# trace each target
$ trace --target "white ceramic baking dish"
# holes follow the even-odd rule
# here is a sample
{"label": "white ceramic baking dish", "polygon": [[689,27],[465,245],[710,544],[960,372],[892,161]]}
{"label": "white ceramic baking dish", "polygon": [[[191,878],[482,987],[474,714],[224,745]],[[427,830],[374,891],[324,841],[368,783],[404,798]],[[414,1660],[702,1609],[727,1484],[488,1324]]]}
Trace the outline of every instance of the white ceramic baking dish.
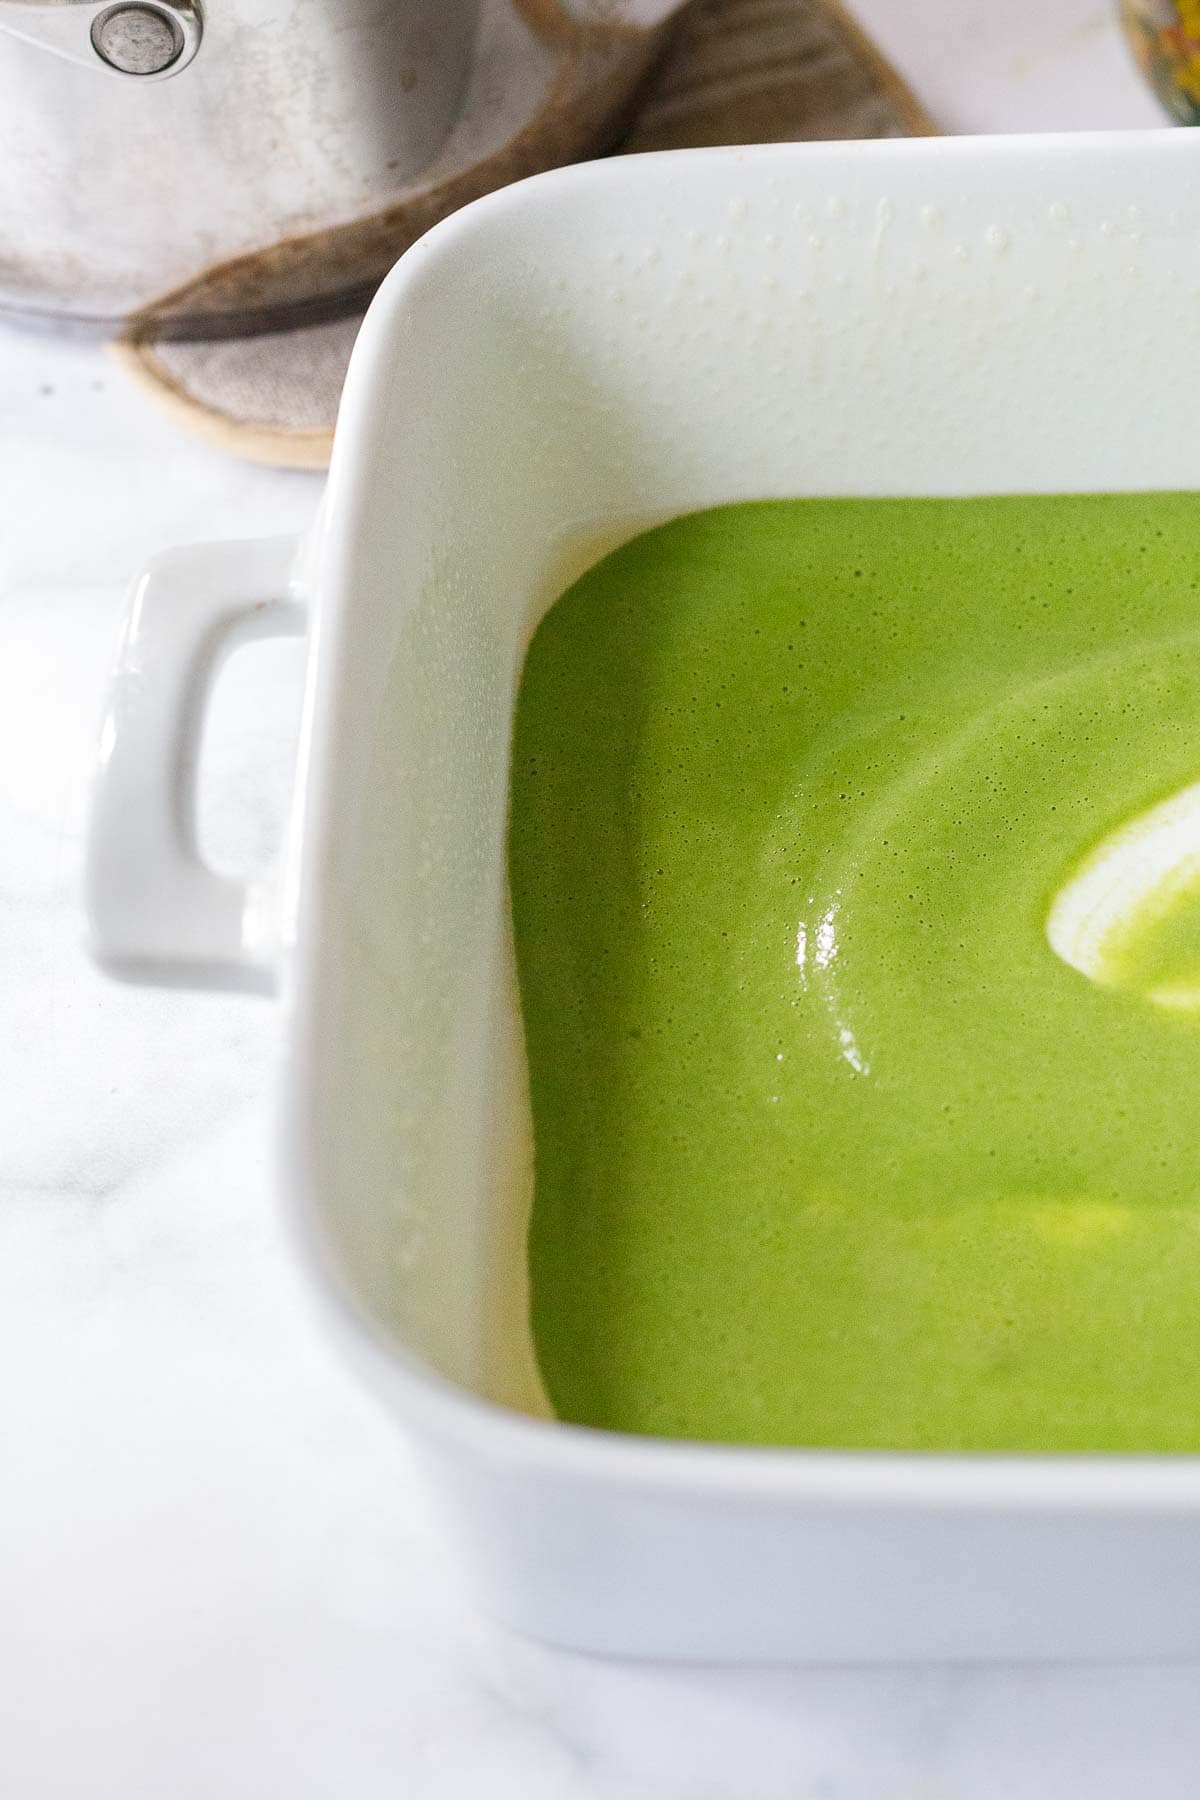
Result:
{"label": "white ceramic baking dish", "polygon": [[[621,159],[544,176],[479,202],[429,234],[384,284],[354,353],[322,523],[302,558],[291,545],[209,546],[162,559],[139,584],[104,734],[88,896],[97,956],[125,976],[281,988],[284,1041],[283,1185],[345,1340],[420,1447],[486,1607],[524,1632],[598,1651],[697,1658],[957,1658],[1174,1655],[1200,1652],[1200,1464],[1196,1459],[1039,1458],[787,1452],[662,1442],[569,1428],[543,1416],[525,1320],[523,1247],[531,1159],[504,890],[506,759],[515,684],[532,624],[575,570],[647,521],[719,502],[767,495],[953,493],[1200,486],[1194,369],[1200,344],[1200,147],[1187,133],[782,147]],[[311,665],[290,854],[278,885],[246,891],[199,866],[188,821],[203,687],[227,630],[288,629],[303,617],[282,595],[298,586],[311,602]]]}

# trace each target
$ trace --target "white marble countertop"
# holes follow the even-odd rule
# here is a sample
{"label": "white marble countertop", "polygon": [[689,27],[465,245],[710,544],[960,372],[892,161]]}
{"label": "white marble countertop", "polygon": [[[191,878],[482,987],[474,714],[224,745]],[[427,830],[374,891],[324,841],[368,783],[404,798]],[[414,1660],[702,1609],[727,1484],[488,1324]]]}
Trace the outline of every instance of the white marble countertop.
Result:
{"label": "white marble countertop", "polygon": [[[720,1671],[605,1665],[513,1641],[475,1616],[412,1479],[404,1445],[332,1355],[286,1244],[268,1170],[273,1015],[265,1002],[135,992],[105,983],[83,958],[78,890],[82,779],[127,576],[154,549],[187,539],[299,529],[313,514],[318,481],[242,467],[182,438],[124,383],[100,350],[0,333],[0,987],[5,1025],[0,1093],[0,1795],[13,1800],[382,1800],[1122,1800],[1193,1800],[1200,1785],[1200,1668]],[[206,775],[205,831],[213,852],[237,864],[269,854],[283,788],[301,664],[296,645],[257,646],[231,665],[218,702]],[[1103,116],[1136,124],[1144,110],[1137,84],[1114,58]],[[1104,7],[1061,7],[1089,29],[1104,43]],[[945,72],[935,58],[910,71],[930,94]],[[912,9],[932,42],[932,1]],[[958,93],[956,123],[970,122],[969,97]]]}
{"label": "white marble countertop", "polygon": [[999,132],[1152,127],[1164,123],[1162,111],[1136,72],[1120,30],[1117,0],[842,0],[901,73],[942,130],[953,132]]}

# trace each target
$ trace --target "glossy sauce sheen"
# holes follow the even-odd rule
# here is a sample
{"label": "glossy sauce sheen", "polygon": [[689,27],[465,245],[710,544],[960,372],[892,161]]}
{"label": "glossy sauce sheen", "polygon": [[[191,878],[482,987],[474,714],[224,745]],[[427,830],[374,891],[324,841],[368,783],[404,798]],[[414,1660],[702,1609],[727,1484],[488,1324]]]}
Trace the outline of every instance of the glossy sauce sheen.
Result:
{"label": "glossy sauce sheen", "polygon": [[[560,1417],[604,1427],[691,1438],[799,1445],[1044,1450],[1197,1450],[1200,1440],[1200,838],[1188,791],[1200,775],[1200,499],[1163,496],[779,502],[719,508],[646,533],[595,567],[556,603],[535,634],[520,687],[513,758],[509,869],[534,1118],[535,1194],[530,1240],[533,1331],[544,1383]],[[1135,880],[1141,830],[1166,873]],[[1125,858],[1110,879],[1107,843]]]}

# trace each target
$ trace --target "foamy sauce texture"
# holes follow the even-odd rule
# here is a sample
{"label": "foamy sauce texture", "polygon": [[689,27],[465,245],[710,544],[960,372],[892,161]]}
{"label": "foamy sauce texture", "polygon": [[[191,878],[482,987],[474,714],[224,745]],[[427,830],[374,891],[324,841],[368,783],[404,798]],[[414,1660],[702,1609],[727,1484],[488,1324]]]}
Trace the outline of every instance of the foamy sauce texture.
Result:
{"label": "foamy sauce texture", "polygon": [[530,1256],[533,1334],[549,1396],[562,1418],[635,1432],[760,1443],[957,1449],[1194,1450],[1200,1447],[1200,1018],[1200,903],[1187,793],[1200,775],[1200,499],[1163,496],[776,502],[717,509],[648,532],[592,569],[552,607],[532,642],[520,692],[514,741],[510,869],[537,1164]]}

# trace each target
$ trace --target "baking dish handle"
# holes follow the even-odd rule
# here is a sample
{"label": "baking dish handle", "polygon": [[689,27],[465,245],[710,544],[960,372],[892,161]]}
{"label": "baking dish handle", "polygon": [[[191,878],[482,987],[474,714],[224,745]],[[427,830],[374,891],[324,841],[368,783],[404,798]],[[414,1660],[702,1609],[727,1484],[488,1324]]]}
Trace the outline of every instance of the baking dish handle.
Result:
{"label": "baking dish handle", "polygon": [[213,872],[201,859],[195,837],[195,790],[205,707],[217,668],[239,641],[305,631],[305,609],[291,594],[298,544],[291,538],[196,545],[167,552],[150,563],[135,586],[120,644],[99,745],[86,853],[85,886],[91,953],[106,971],[122,979],[147,983],[271,992],[277,983],[279,929],[274,880],[239,882]]}

